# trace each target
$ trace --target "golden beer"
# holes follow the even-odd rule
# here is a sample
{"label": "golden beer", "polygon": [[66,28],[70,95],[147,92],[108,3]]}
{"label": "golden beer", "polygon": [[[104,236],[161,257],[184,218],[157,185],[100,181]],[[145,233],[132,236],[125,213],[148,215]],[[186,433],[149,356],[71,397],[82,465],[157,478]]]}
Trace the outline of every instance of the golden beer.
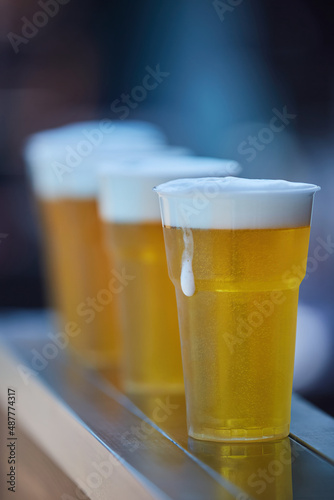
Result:
{"label": "golden beer", "polygon": [[184,390],[176,301],[173,287],[168,277],[158,200],[152,188],[160,182],[182,175],[194,176],[208,172],[226,174],[227,167],[239,168],[235,162],[227,162],[223,160],[182,156],[168,157],[161,155],[154,158],[147,158],[132,164],[108,164],[100,172],[100,183],[99,198],[101,218],[104,222],[107,244],[111,258],[117,267],[122,268],[133,278],[119,296],[121,313],[121,330],[124,348],[122,366],[122,381],[126,393],[168,393]]}
{"label": "golden beer", "polygon": [[295,266],[302,266],[304,275],[306,270],[306,258],[310,227],[279,229],[239,230],[216,230],[192,229],[194,249],[193,270],[196,281],[196,293],[189,298],[181,291],[180,280],[182,256],[184,245],[182,228],[172,228],[164,227],[165,244],[169,251],[169,265],[170,275],[176,290],[179,312],[180,329],[184,348],[183,356],[185,376],[188,381],[189,400],[187,408],[191,423],[190,432],[193,437],[200,437],[210,431],[212,438],[224,439],[261,438],[265,436],[285,436],[289,433],[290,401],[292,388],[298,295],[301,278],[293,281],[293,286],[284,280],[284,273]]}
{"label": "golden beer", "polygon": [[76,123],[36,134],[29,139],[25,153],[34,190],[39,204],[43,230],[43,239],[47,269],[49,295],[58,312],[64,329],[70,323],[75,323],[80,333],[70,338],[70,349],[87,364],[98,367],[111,367],[119,364],[120,350],[119,319],[118,314],[117,297],[124,286],[124,279],[107,256],[102,236],[102,226],[97,213],[97,165],[105,158],[135,158],[164,148],[164,135],[153,125],[141,122],[120,123],[103,120],[99,122]]}
{"label": "golden beer", "polygon": [[40,202],[41,215],[46,236],[45,240],[48,271],[52,284],[53,301],[60,312],[63,324],[67,322],[76,322],[81,332],[71,339],[71,347],[86,363],[96,366],[105,366],[118,362],[120,346],[119,325],[117,306],[117,294],[110,292],[108,285],[111,275],[112,266],[109,261],[104,246],[101,223],[98,218],[96,199],[61,199],[52,201],[46,200]]}
{"label": "golden beer", "polygon": [[71,248],[72,242],[72,238],[64,238],[64,234],[69,234],[69,228],[66,227],[69,221],[67,217],[65,219],[62,213],[62,208],[59,201],[38,199],[38,213],[43,236],[42,240],[43,248],[43,257],[47,282],[50,286],[47,287],[47,292],[49,304],[58,312],[62,323],[66,322],[66,318],[73,314],[74,306],[71,302],[72,292],[71,294],[72,282],[72,273],[67,270],[72,269],[72,259],[73,251]]}
{"label": "golden beer", "polygon": [[[224,179],[212,178],[179,180],[166,183],[156,189],[160,197],[169,274],[176,291],[182,350],[187,406],[188,434],[197,439],[224,441],[243,440],[268,440],[286,437],[289,432],[297,311],[299,286],[305,274],[313,197],[318,186],[282,181],[249,180],[228,177]],[[289,271],[298,268],[298,277]]]}
{"label": "golden beer", "polygon": [[121,224],[105,223],[105,230],[107,245],[117,268],[126,268],[126,273],[135,278],[124,288],[120,296],[121,302],[123,345],[125,352],[122,377],[125,390],[129,393],[135,393],[139,391],[162,392],[171,392],[183,390],[183,379],[175,293],[168,275],[161,222],[135,224]]}

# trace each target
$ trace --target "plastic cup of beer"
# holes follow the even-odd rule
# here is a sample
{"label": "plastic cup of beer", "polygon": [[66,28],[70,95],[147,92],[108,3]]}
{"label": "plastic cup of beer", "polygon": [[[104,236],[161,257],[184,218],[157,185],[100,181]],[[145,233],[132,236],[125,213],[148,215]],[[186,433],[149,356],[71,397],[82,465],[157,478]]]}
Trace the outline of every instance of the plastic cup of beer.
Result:
{"label": "plastic cup of beer", "polygon": [[122,285],[122,278],[113,268],[105,250],[100,219],[97,208],[97,163],[103,157],[112,158],[135,157],[165,148],[163,136],[153,125],[138,122],[109,126],[110,130],[101,129],[101,122],[86,122],[69,125],[56,129],[38,133],[31,137],[26,146],[25,154],[39,210],[46,265],[47,282],[51,303],[59,313],[60,325],[68,336],[70,350],[87,364],[96,367],[109,367],[118,365],[120,353],[119,319],[116,290]]}
{"label": "plastic cup of beer", "polygon": [[297,311],[299,287],[306,270],[311,217],[314,194],[320,188],[316,185],[278,180],[253,180],[228,177],[223,179],[207,178],[175,180],[158,186],[169,274],[176,290],[186,395],[188,434],[195,439],[218,441],[271,440],[286,437],[289,433]]}
{"label": "plastic cup of beer", "polygon": [[131,163],[109,164],[100,168],[100,185],[99,194],[100,212],[104,225],[107,245],[110,256],[117,268],[123,270],[129,280],[127,285],[119,295],[121,315],[121,331],[123,343],[123,357],[121,367],[121,382],[126,393],[132,395],[143,393],[150,394],[175,393],[184,391],[176,302],[174,290],[168,276],[158,198],[152,189],[157,183],[167,181],[178,176],[225,175],[232,172],[237,173],[239,168],[237,162],[215,159],[184,156],[176,157],[157,156]]}

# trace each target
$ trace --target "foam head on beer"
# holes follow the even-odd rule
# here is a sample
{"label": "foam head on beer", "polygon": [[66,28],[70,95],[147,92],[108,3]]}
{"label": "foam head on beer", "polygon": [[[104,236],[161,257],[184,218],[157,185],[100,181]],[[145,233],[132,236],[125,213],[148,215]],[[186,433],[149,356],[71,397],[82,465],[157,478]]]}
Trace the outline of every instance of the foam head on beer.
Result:
{"label": "foam head on beer", "polygon": [[152,190],[155,185],[166,182],[172,179],[186,176],[191,177],[205,175],[211,175],[224,176],[232,173],[237,174],[240,170],[240,166],[236,161],[183,155],[168,156],[157,153],[150,157],[142,158],[129,162],[110,162],[102,167],[99,172],[99,193],[100,211],[102,218],[106,221],[121,223],[156,221],[160,220],[159,204],[156,195]]}
{"label": "foam head on beer", "polygon": [[281,180],[249,179],[228,176],[223,178],[214,177],[200,178],[178,179],[159,185],[155,189],[160,198],[164,225],[174,227],[189,227],[207,229],[241,229],[291,227],[296,227],[310,224],[313,194],[320,189],[317,185]]}
{"label": "foam head on beer", "polygon": [[92,122],[80,122],[49,130],[45,130],[32,135],[27,141],[24,153],[29,170],[34,190],[39,197],[48,199],[61,197],[66,195],[85,198],[95,196],[97,189],[95,164],[102,158],[132,154],[143,155],[166,147],[165,137],[157,127],[149,123],[136,121],[124,123],[103,120]]}
{"label": "foam head on beer", "polygon": [[223,229],[227,230],[277,228],[290,228],[310,226],[313,199],[314,193],[320,189],[317,185],[279,180],[250,179],[231,177],[219,178],[214,176],[206,178],[176,179],[160,185],[155,188],[160,200],[162,222],[165,227],[183,228],[184,233],[183,238],[185,247],[182,258],[181,287],[185,295],[190,296],[195,293],[195,284],[192,270],[193,250],[192,232],[188,229]]}
{"label": "foam head on beer", "polygon": [[63,126],[38,132],[28,138],[25,149],[25,155],[29,161],[37,160],[42,157],[48,160],[55,155],[59,157],[63,152],[62,147],[77,145],[78,153],[83,155],[93,147],[105,148],[113,151],[132,148],[138,149],[147,147],[149,145],[162,145],[166,144],[166,139],[161,130],[153,124],[145,122],[137,121],[117,122],[109,120],[104,120],[100,121],[93,121],[73,123]]}

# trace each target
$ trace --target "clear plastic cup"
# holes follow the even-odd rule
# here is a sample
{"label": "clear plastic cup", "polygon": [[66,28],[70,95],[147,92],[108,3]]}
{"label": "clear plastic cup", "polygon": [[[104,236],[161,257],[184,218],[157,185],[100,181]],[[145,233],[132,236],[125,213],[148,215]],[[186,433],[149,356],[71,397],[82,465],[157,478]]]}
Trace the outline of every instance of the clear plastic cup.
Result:
{"label": "clear plastic cup", "polygon": [[121,331],[123,343],[123,355],[121,376],[124,389],[128,394],[147,393],[168,393],[184,390],[175,293],[168,277],[158,199],[152,189],[156,184],[179,176],[220,175],[238,171],[240,166],[235,162],[216,159],[184,156],[180,157],[160,155],[132,162],[120,163],[111,162],[100,169],[100,183],[99,198],[101,218],[104,224],[106,239],[110,257],[118,269],[122,269],[128,281],[118,297],[121,311]]}
{"label": "clear plastic cup", "polygon": [[[68,335],[69,346],[72,352],[88,365],[96,367],[110,367],[118,365],[120,356],[120,331],[116,287],[122,286],[121,279],[110,261],[105,250],[101,224],[97,208],[97,193],[98,187],[97,174],[98,166],[103,159],[114,160],[139,158],[166,149],[164,137],[158,128],[150,124],[139,122],[118,123],[120,122],[103,121],[74,123],[57,129],[43,131],[33,135],[27,142],[25,156],[38,207],[44,250],[48,290],[51,304],[56,308],[63,333]],[[115,288],[110,289],[111,281]]]}
{"label": "clear plastic cup", "polygon": [[[268,440],[286,437],[289,431],[297,311],[299,286],[305,273],[314,193],[320,188],[315,185],[272,180],[253,180],[228,177],[224,179],[212,178],[175,180],[158,186],[169,274],[176,290],[186,394],[188,429],[189,435],[197,439],[222,441],[253,440]],[[295,265],[299,269],[298,276],[294,273]]]}

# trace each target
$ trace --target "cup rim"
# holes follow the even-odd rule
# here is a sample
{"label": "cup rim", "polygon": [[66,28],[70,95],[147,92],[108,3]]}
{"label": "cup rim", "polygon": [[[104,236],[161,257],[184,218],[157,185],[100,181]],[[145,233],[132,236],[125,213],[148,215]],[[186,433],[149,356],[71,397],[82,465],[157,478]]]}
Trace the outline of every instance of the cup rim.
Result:
{"label": "cup rim", "polygon": [[[211,183],[217,183],[218,187],[221,188],[220,193],[221,197],[249,196],[278,194],[281,195],[290,195],[312,193],[319,191],[321,187],[315,184],[301,182],[289,181],[281,179],[252,179],[230,176],[223,177],[205,177],[183,178],[174,179],[158,185],[152,189],[161,197],[174,197],[183,198],[190,197],[204,189],[204,187],[209,188]],[[231,185],[231,181],[235,181],[235,186]],[[240,188],[236,185],[239,184]]]}

